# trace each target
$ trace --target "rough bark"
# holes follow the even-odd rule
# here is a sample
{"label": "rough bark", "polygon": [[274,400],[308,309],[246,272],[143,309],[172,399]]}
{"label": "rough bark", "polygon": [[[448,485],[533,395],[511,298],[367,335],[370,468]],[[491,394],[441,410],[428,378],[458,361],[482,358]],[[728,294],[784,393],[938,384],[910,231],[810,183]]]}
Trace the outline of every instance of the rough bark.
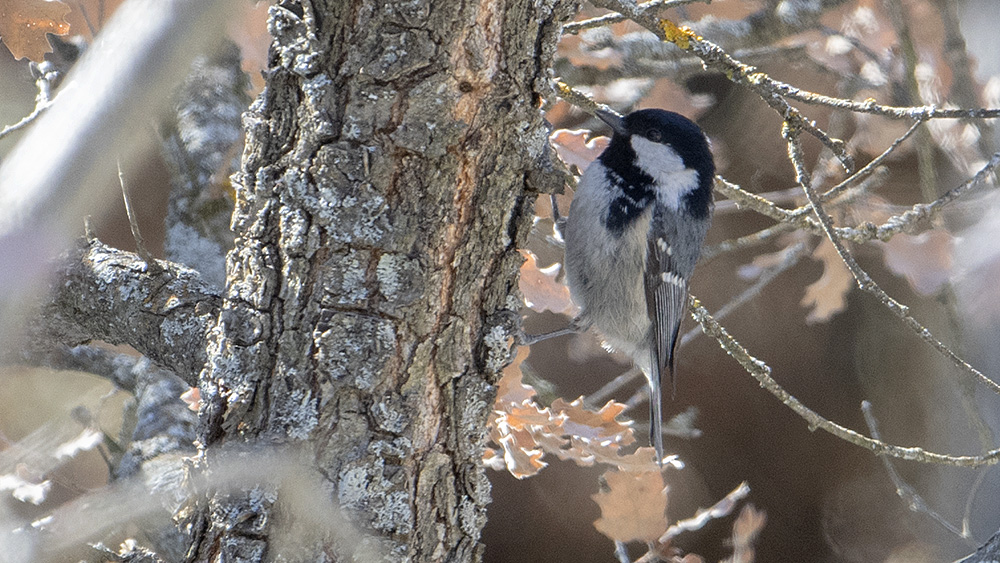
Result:
{"label": "rough bark", "polygon": [[267,88],[244,119],[248,134],[233,223],[238,238],[227,262],[228,282],[217,326],[209,340],[209,364],[202,374],[201,444],[205,448],[204,467],[212,468],[213,453],[227,448],[264,448],[264,444],[304,444],[309,462],[326,480],[322,495],[371,536],[355,545],[297,541],[297,550],[279,553],[272,537],[295,521],[295,506],[275,514],[281,488],[266,494],[229,494],[208,499],[190,520],[195,537],[192,560],[319,559],[321,551],[335,559],[375,554],[393,561],[479,560],[489,485],[479,462],[498,369],[508,358],[511,336],[494,321],[517,309],[516,278],[522,259],[516,250],[530,230],[535,193],[556,190],[562,179],[551,167],[546,129],[537,107],[550,92],[549,70],[561,23],[574,7],[558,0],[388,3],[359,0],[348,2],[280,2],[272,8],[270,26],[274,39]]}
{"label": "rough bark", "polygon": [[216,320],[221,300],[216,292],[193,270],[170,262],[158,261],[158,267],[152,268],[137,255],[111,248],[97,240],[82,240],[60,263],[49,297],[37,322],[30,326],[24,344],[11,348],[32,361],[32,356],[50,353],[56,342],[71,346],[97,339],[114,344],[127,344],[163,366],[167,366],[186,382],[193,385],[206,362],[205,345],[207,334]]}

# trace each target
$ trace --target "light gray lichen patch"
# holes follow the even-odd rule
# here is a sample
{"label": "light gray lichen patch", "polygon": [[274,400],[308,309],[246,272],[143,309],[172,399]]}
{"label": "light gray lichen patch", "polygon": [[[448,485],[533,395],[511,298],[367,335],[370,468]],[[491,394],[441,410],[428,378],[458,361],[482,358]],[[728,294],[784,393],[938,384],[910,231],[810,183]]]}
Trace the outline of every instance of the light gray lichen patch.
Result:
{"label": "light gray lichen patch", "polygon": [[159,327],[160,335],[164,343],[172,347],[177,344],[175,338],[179,338],[183,341],[187,341],[193,331],[202,331],[202,324],[198,317],[191,315],[172,315],[165,318]]}
{"label": "light gray lichen patch", "polygon": [[315,179],[315,192],[309,191],[308,187],[303,187],[304,192],[296,194],[296,200],[304,203],[308,212],[323,225],[336,226],[327,230],[332,243],[376,245],[389,229],[386,218],[387,205],[384,196],[365,179],[364,153],[369,149],[341,144],[336,146],[326,145],[319,150],[308,173]]}
{"label": "light gray lichen patch", "polygon": [[414,520],[410,497],[406,487],[406,473],[395,468],[387,474],[384,461],[380,458],[350,463],[339,475],[338,497],[341,507],[347,510],[359,512],[366,515],[373,528],[381,531],[405,534],[412,532]]}
{"label": "light gray lichen patch", "polygon": [[392,313],[399,313],[399,308],[410,304],[418,298],[424,286],[424,270],[421,266],[419,261],[399,254],[387,253],[380,256],[376,271],[377,279],[379,283],[379,291],[386,301],[379,307],[384,311]]}
{"label": "light gray lichen patch", "polygon": [[513,340],[513,336],[506,328],[501,325],[494,325],[486,334],[482,340],[487,349],[486,367],[489,372],[496,373],[502,370],[510,361],[512,352]]}
{"label": "light gray lichen patch", "polygon": [[316,72],[319,61],[319,53],[324,52],[311,39],[309,30],[303,21],[291,11],[280,7],[274,6],[269,9],[268,30],[275,39],[276,43],[274,50],[280,61],[282,66],[301,76],[306,77],[310,76]]}
{"label": "light gray lichen patch", "polygon": [[335,133],[331,117],[332,94],[334,85],[329,76],[323,73],[319,73],[302,81],[301,85],[304,105],[310,113],[309,120],[312,127],[308,128],[308,133],[319,140],[333,137]]}
{"label": "light gray lichen patch", "polygon": [[307,439],[318,423],[318,415],[316,403],[311,393],[304,391],[300,388],[296,388],[291,393],[281,392],[272,393],[270,404],[271,415],[274,422],[274,426],[284,429],[286,436],[293,439],[302,440]]}
{"label": "light gray lichen patch", "polygon": [[313,338],[319,370],[333,380],[344,381],[359,389],[368,391],[373,389],[379,373],[394,356],[396,352],[396,335],[392,324],[385,320],[348,312],[331,312],[327,320],[323,321],[313,332]]}
{"label": "light gray lichen patch", "polygon": [[388,395],[372,405],[371,414],[379,428],[385,431],[395,434],[401,434],[410,423],[409,417],[403,408],[402,401],[398,395]]}
{"label": "light gray lichen patch", "polygon": [[280,217],[279,222],[280,237],[279,242],[281,246],[290,256],[308,256],[311,252],[309,236],[309,223],[305,214],[300,210],[288,207],[282,207],[279,212]]}
{"label": "light gray lichen patch", "polygon": [[355,250],[351,249],[346,252],[333,254],[319,266],[318,274],[320,285],[324,290],[321,300],[321,306],[328,307],[341,305],[361,306],[369,298],[369,290],[366,284],[366,271],[370,258],[370,250]]}

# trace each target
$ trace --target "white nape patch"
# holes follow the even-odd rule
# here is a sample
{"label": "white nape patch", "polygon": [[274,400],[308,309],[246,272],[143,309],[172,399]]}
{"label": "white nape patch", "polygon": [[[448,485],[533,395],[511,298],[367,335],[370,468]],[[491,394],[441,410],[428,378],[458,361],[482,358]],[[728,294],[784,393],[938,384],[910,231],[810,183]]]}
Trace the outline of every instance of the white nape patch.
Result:
{"label": "white nape patch", "polygon": [[661,252],[669,251],[669,247],[664,239],[662,237],[657,239],[656,243],[658,248]]}
{"label": "white nape patch", "polygon": [[637,156],[637,165],[654,179],[658,202],[663,205],[675,210],[679,208],[681,198],[698,187],[698,174],[696,170],[686,168],[680,155],[668,145],[654,142],[634,134],[631,138],[631,145]]}

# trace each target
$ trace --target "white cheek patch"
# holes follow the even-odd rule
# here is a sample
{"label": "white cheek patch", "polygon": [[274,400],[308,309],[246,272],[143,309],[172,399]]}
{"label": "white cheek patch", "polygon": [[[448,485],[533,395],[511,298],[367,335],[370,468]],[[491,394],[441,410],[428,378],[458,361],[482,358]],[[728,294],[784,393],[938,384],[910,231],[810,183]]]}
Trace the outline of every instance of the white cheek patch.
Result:
{"label": "white cheek patch", "polygon": [[698,171],[686,168],[680,156],[668,145],[653,142],[635,134],[631,139],[631,145],[637,156],[637,163],[640,168],[652,176],[656,184],[657,198],[659,203],[673,209],[678,209],[682,197],[698,187]]}

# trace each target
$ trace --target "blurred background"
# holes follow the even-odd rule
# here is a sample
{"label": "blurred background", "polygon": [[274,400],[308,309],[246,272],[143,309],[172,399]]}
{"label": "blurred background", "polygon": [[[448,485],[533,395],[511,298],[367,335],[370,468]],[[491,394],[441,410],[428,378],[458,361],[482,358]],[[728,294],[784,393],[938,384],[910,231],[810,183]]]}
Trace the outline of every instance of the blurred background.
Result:
{"label": "blurred background", "polygon": [[[669,520],[691,517],[745,480],[752,489],[748,500],[768,515],[758,543],[757,561],[951,561],[971,552],[1000,527],[1000,476],[994,468],[967,469],[894,461],[893,466],[939,516],[959,531],[967,523],[969,536],[964,539],[925,513],[911,512],[878,457],[821,431],[811,432],[805,422],[769,394],[713,341],[698,332],[680,347],[676,399],[665,398],[666,417],[694,409],[697,437],[670,438],[667,450],[679,455],[686,468],[667,472]],[[712,313],[726,305],[786,258],[791,265],[721,322],[734,337],[768,365],[785,388],[824,417],[869,435],[859,404],[867,399],[886,442],[945,453],[976,455],[996,446],[998,398],[925,344],[872,296],[859,291],[831,245],[810,234],[791,233],[702,261],[692,280],[692,291]],[[898,106],[997,107],[1000,90],[1000,37],[992,28],[1000,18],[1000,3],[993,0],[941,1],[753,2],[717,1],[661,12],[776,79],[820,94]],[[557,76],[621,112],[659,106],[694,118],[712,140],[719,175],[790,209],[803,204],[781,134],[781,118],[755,94],[665,46],[631,22],[564,37]],[[952,205],[940,217],[888,242],[849,246],[859,262],[888,293],[907,306],[934,335],[987,375],[998,374],[1000,290],[995,180]],[[607,467],[584,468],[546,456],[551,465],[527,480],[492,471],[493,497],[485,539],[488,561],[610,561],[613,545],[590,525],[601,513],[590,497],[600,489],[598,477]],[[877,223],[961,184],[982,168],[998,147],[994,121],[936,121],[903,143],[885,164],[888,175],[831,212],[839,226]],[[590,395],[630,367],[625,358],[603,352],[594,333],[552,339],[532,346],[524,380],[535,385],[541,397]],[[824,129],[845,142],[860,167],[884,151],[912,123],[791,102]],[[716,197],[717,207],[706,248],[754,233],[774,222]],[[715,562],[729,556],[733,516],[677,539],[683,549]],[[818,190],[827,190],[846,176],[819,143],[806,139],[806,160]],[[563,101],[547,109],[554,129],[582,129],[608,135],[604,125]],[[542,268],[562,262],[561,247],[553,241],[551,220],[540,220],[530,246]],[[745,30],[807,4],[821,13],[816,20],[751,34]],[[568,315],[528,310],[527,332],[540,333],[566,326]],[[645,446],[647,407],[643,401],[625,414],[637,420],[636,438]],[[624,403],[645,386],[640,375],[611,397]],[[607,13],[585,7],[577,21]],[[541,202],[539,214],[548,217],[547,202]],[[696,328],[689,318],[681,333]],[[930,162],[932,178],[920,168]]]}

